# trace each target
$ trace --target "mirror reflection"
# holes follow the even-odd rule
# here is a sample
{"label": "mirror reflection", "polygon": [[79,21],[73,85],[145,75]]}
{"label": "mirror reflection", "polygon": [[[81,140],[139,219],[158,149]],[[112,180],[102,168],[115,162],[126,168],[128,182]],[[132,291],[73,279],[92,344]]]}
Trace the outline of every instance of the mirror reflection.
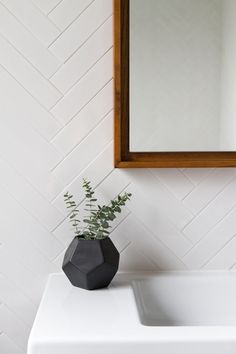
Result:
{"label": "mirror reflection", "polygon": [[130,0],[130,151],[136,152],[143,151],[173,151],[236,151],[236,0]]}

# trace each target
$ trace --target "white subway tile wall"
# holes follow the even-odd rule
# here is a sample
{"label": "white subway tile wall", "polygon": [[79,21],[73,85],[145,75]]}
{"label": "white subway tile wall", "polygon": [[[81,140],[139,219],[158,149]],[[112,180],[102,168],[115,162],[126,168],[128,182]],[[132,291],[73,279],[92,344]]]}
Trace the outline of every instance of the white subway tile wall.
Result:
{"label": "white subway tile wall", "polygon": [[48,273],[60,271],[65,248],[73,237],[66,219],[66,212],[63,201],[63,192],[69,190],[75,194],[79,202],[83,204],[81,181],[84,176],[91,179],[101,200],[108,201],[122,191],[127,190],[133,193],[133,198],[114,224],[111,237],[121,253],[120,270],[234,269],[236,265],[236,169],[170,169],[118,170],[113,168],[113,67],[112,0],[0,0],[0,201],[1,220],[0,225],[0,352],[4,354],[26,354],[27,340]]}

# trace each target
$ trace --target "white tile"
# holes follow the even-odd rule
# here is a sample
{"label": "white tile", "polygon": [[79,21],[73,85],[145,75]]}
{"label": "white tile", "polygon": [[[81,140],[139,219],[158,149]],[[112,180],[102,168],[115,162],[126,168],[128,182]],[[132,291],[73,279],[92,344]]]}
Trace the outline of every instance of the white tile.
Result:
{"label": "white tile", "polygon": [[227,243],[225,247],[224,247],[207,263],[204,267],[204,269],[220,269],[220,270],[224,269],[228,270],[229,269],[235,264],[236,244],[236,237],[234,237],[231,241]]}
{"label": "white tile", "polygon": [[85,75],[88,70],[110,49],[113,44],[112,28],[113,24],[113,19],[109,18],[85,43],[59,70],[54,74],[50,80],[61,92],[65,94],[68,90],[80,80],[83,75]]}
{"label": "white tile", "polygon": [[191,250],[191,251],[184,256],[183,260],[189,268],[193,269],[197,269],[204,266],[213,257],[232,239],[235,233],[236,227],[236,209],[234,209],[219,223],[198,243]]}
{"label": "white tile", "polygon": [[195,214],[199,213],[219,192],[223,190],[226,185],[233,179],[236,173],[236,169],[230,168],[223,168],[221,169],[217,169],[212,173],[205,179],[185,198],[183,202],[185,206],[191,210]]}
{"label": "white tile", "polygon": [[156,213],[162,214],[172,222],[180,229],[186,225],[194,216],[183,206],[182,202],[177,199],[164,185],[149,172],[146,170],[137,170],[135,171],[127,172],[130,176],[132,178],[132,182],[135,186],[144,195],[146,199],[149,199],[149,204],[152,206]]}
{"label": "white tile", "polygon": [[133,214],[132,214],[123,221],[119,227],[112,232],[111,237],[114,243],[119,245],[120,249],[125,246],[130,242],[138,247],[146,257],[151,259],[152,263],[156,265],[156,269],[165,270],[181,270],[186,268],[183,262],[168,248],[153,235]]}
{"label": "white tile", "polygon": [[66,30],[64,29],[69,26],[82,12],[86,10],[86,8],[94,1],[92,0],[64,0],[59,3],[59,5],[49,14],[49,18],[62,30]]}
{"label": "white tile", "polygon": [[66,186],[72,182],[91,162],[91,161],[97,157],[100,151],[104,149],[109,142],[111,142],[113,129],[113,115],[109,114],[94,131],[89,134],[62,162],[52,171],[52,176],[62,188],[66,188]]}
{"label": "white tile", "polygon": [[21,85],[37,100],[47,109],[50,109],[63,95],[47,80],[17,51],[16,51],[12,45],[1,37],[0,38],[0,50],[1,54],[0,59],[0,63],[17,81]]}
{"label": "white tile", "polygon": [[126,270],[135,271],[152,271],[157,270],[157,266],[151,262],[149,258],[145,257],[145,256],[138,248],[135,244],[136,243],[132,243],[121,253],[120,258],[119,270],[122,271],[128,271]]}
{"label": "white tile", "polygon": [[31,126],[42,135],[45,139],[50,140],[57,132],[60,128],[61,125],[55,120],[53,116],[38,103],[37,103],[35,99],[22,88],[4,69],[0,67],[0,91],[2,103],[0,107],[1,120],[5,119],[7,120],[15,120],[16,122],[20,119],[21,122],[26,124],[30,127]]}
{"label": "white tile", "polygon": [[182,200],[188,194],[193,190],[194,186],[192,182],[178,169],[173,169],[164,168],[160,169],[150,169],[153,174],[154,175],[159,178],[162,183],[179,199]]}
{"label": "white tile", "polygon": [[[41,193],[46,197],[50,197],[51,193],[51,176],[47,166],[49,161],[47,161],[47,149],[43,151],[40,156],[36,148],[34,152],[34,145],[32,146],[32,150],[30,150],[31,146],[23,143],[22,139],[20,142],[20,134],[18,135],[18,139],[16,142],[14,136],[9,129],[1,128],[0,133],[0,155],[12,165],[19,173],[24,175],[28,182],[29,182]],[[48,150],[49,155],[51,150]],[[11,146],[11,149],[8,147]]]}
{"label": "white tile", "polygon": [[2,353],[7,354],[24,354],[24,351],[22,350],[14,344],[14,342],[8,338],[5,334],[0,334],[0,346]]}
{"label": "white tile", "polygon": [[[49,170],[60,160],[61,156],[54,147],[33,130],[30,126],[25,124],[25,122],[18,120],[12,119],[8,115],[8,119],[5,117],[1,117],[2,125],[0,133],[1,138],[0,145],[2,148],[1,154],[7,146],[6,142],[12,143],[11,148],[9,150],[9,154],[12,154],[16,159],[21,161],[29,167],[37,169],[40,174],[40,167],[42,171]],[[41,165],[39,168],[39,160]]]}
{"label": "white tile", "polygon": [[111,49],[106,55],[102,57],[96,65],[74,86],[59,102],[51,111],[54,116],[64,124],[68,123],[94,96],[112,79],[113,73],[113,52]]}
{"label": "white tile", "polygon": [[38,39],[46,46],[50,44],[60,33],[60,31],[31,1],[27,0],[1,0],[1,2],[28,30]]}
{"label": "white tile", "polygon": [[106,19],[112,15],[113,8],[111,0],[95,0],[79,17],[66,31],[62,33],[62,34],[50,47],[51,52],[63,62],[67,60],[96,30],[100,26],[104,23]]}
{"label": "white tile", "polygon": [[75,180],[64,189],[57,197],[53,203],[65,216],[67,212],[63,198],[64,193],[68,191],[77,197],[78,203],[82,202],[83,196],[81,185],[83,178],[89,178],[93,186],[96,187],[101,181],[105,179],[108,174],[113,170],[113,143],[109,143],[105,150],[100,153],[96,159],[92,161],[82,173],[77,176]]}
{"label": "white tile", "polygon": [[[73,229],[68,219],[65,219],[61,224],[57,226],[57,228],[53,231],[53,235],[58,239],[59,239],[62,244],[63,242],[64,247],[68,247],[69,245],[72,241],[75,236]],[[57,266],[59,264],[58,261],[62,259],[62,255],[61,253],[57,256],[59,256],[59,260],[56,261]]]}
{"label": "white tile", "polygon": [[47,14],[55,8],[62,0],[31,0],[40,10],[46,14]]}
{"label": "white tile", "polygon": [[4,305],[3,305],[1,306],[0,307],[0,329],[2,328],[3,331],[8,337],[10,339],[18,346],[23,350],[26,351],[27,349],[27,340],[30,333],[30,327],[23,324],[22,321],[17,318],[17,316]]}
{"label": "white tile", "polygon": [[198,185],[201,182],[215,170],[212,168],[185,168],[181,170],[190,180],[194,185]]}
{"label": "white tile", "polygon": [[63,215],[54,207],[51,204],[47,199],[42,197],[32,186],[32,185],[27,182],[23,176],[19,174],[8,164],[4,160],[0,159],[0,185],[4,185],[13,198],[14,198],[37,220],[42,224],[49,230],[52,230],[61,220]]}
{"label": "white tile", "polygon": [[[15,257],[16,261],[20,263],[29,270],[36,274],[40,274],[45,277],[49,274],[58,271],[58,268],[50,261],[31,243],[26,239],[29,239],[29,235],[22,234],[18,236],[16,231],[12,231],[5,228],[5,234],[1,236],[1,240],[4,244],[5,250],[13,257]],[[1,226],[1,228],[1,234],[3,231]],[[31,229],[31,236],[33,232]]]}
{"label": "white tile", "polygon": [[130,182],[130,178],[119,169],[114,169],[106,178],[97,188],[98,193],[103,196],[104,200],[106,200],[106,202],[110,202],[110,200],[114,198],[119,194],[128,186]]}
{"label": "white tile", "polygon": [[37,307],[33,305],[27,297],[18,289],[14,286],[12,286],[10,282],[4,277],[0,274],[0,287],[1,291],[0,296],[0,301],[7,304],[10,309],[15,312],[17,316],[21,319],[21,321],[27,325],[31,325],[35,317],[37,311]]}
{"label": "white tile", "polygon": [[203,209],[201,213],[183,230],[184,234],[191,240],[194,242],[198,241],[206,234],[220,221],[227,215],[236,204],[235,198],[236,192],[236,183],[235,178],[230,184],[226,186],[224,190],[219,194],[217,196],[207,207]]}
{"label": "white tile", "polygon": [[79,113],[56,135],[52,141],[53,145],[57,148],[60,153],[65,156],[89,134],[108,113],[112,111],[113,105],[113,82],[109,82]]}
{"label": "white tile", "polygon": [[[41,224],[26,211],[0,184],[0,195],[4,203],[0,204],[0,209],[4,216],[4,218],[0,224],[0,242],[5,245],[11,243],[14,248],[14,252],[18,253],[18,257],[20,257],[20,252],[17,246],[18,244],[24,255],[24,250],[23,243],[28,245],[25,250],[26,256],[22,258],[22,262],[27,265],[26,259],[29,257],[28,261],[32,260],[32,269],[35,269],[36,265],[36,259],[38,258],[41,263],[44,263],[45,267],[51,269],[49,260],[51,260],[56,257],[58,253],[62,250],[62,246],[58,240]],[[38,265],[39,274],[43,272],[43,266],[40,270],[40,265]],[[36,256],[34,261],[33,253]],[[27,251],[29,248],[30,252]]]}
{"label": "white tile", "polygon": [[[20,289],[23,294],[25,294],[28,299],[36,306],[39,304],[44,286],[45,286],[45,282],[42,278],[41,274],[36,274],[25,267],[19,262],[15,258],[11,257],[11,261],[9,263],[9,253],[5,249],[4,244],[0,248],[0,264],[1,274],[10,281],[12,285]],[[1,331],[1,325],[0,328]]]}
{"label": "white tile", "polygon": [[190,242],[182,235],[174,225],[161,211],[156,209],[152,203],[150,203],[150,198],[145,196],[140,190],[140,187],[136,186],[132,183],[129,187],[129,191],[132,193],[132,197],[129,203],[129,210],[133,213],[146,225],[147,229],[151,231],[165,246],[170,248],[178,257],[182,257],[192,246]]}
{"label": "white tile", "polygon": [[0,32],[12,45],[16,47],[18,51],[32,63],[45,77],[49,77],[54,74],[57,69],[60,65],[60,61],[38,40],[19,22],[17,20],[3,5],[0,5]]}
{"label": "white tile", "polygon": [[[63,262],[64,258],[64,253],[65,255],[66,248],[64,252],[63,252],[59,255],[58,256],[53,262],[59,269],[60,267],[60,271],[58,272],[63,272],[61,267],[62,267]],[[67,247],[69,244],[68,242]]]}

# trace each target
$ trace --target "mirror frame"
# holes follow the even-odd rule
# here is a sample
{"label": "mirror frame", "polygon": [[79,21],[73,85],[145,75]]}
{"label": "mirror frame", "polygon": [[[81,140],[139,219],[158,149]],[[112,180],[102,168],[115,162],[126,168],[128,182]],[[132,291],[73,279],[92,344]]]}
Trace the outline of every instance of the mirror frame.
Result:
{"label": "mirror frame", "polygon": [[236,167],[236,152],[231,151],[227,152],[130,152],[129,149],[129,14],[130,0],[114,0],[114,153],[115,167],[120,168],[152,168],[159,167],[166,168],[172,167],[176,168],[181,167]]}

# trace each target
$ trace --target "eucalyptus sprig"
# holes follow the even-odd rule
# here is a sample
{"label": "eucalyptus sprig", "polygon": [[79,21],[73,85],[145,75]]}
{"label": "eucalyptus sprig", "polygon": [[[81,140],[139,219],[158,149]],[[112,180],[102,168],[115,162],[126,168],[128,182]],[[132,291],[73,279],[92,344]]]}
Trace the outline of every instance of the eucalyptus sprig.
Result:
{"label": "eucalyptus sprig", "polygon": [[73,195],[68,192],[64,195],[64,200],[67,207],[71,212],[69,216],[69,221],[71,222],[75,235],[76,236],[82,239],[92,240],[95,239],[102,239],[106,238],[110,234],[109,230],[111,227],[111,222],[118,216],[116,215],[122,212],[122,208],[131,197],[131,193],[124,192],[122,195],[118,195],[117,197],[110,201],[109,205],[96,205],[97,200],[94,196],[95,193],[93,188],[91,186],[91,182],[85,179],[84,178],[82,188],[83,186],[85,197],[85,210],[87,213],[86,217],[83,220],[83,226],[80,226],[80,221],[78,217],[79,211],[77,208],[77,204],[74,200]]}

